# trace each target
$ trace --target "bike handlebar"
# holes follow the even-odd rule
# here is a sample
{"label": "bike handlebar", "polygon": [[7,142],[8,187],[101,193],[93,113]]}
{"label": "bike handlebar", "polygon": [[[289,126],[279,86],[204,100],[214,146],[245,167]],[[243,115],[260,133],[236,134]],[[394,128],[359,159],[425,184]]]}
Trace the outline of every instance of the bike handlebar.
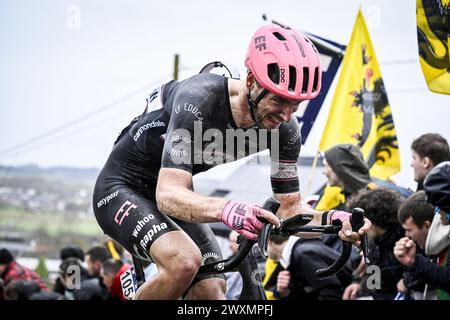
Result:
{"label": "bike handlebar", "polygon": [[[313,215],[298,215],[281,221],[280,227],[274,229],[272,224],[267,223],[259,236],[258,243],[262,253],[267,256],[267,246],[269,235],[275,235],[288,236],[301,232],[305,232],[325,234],[336,234],[342,229],[342,223],[338,220],[333,221],[332,225],[314,226],[305,225],[313,219]],[[201,266],[197,274],[218,273],[223,273],[235,270],[245,258],[257,241],[255,240],[244,239],[240,244],[238,252],[234,256],[229,259]],[[316,276],[320,279],[334,275],[344,267],[350,257],[351,253],[352,244],[343,240],[343,244],[341,253],[335,262],[327,268],[320,269],[316,271]],[[358,207],[352,210],[352,216],[350,220],[353,230],[359,230],[364,224],[364,211]],[[270,198],[264,204],[263,209],[267,210],[275,214],[279,208],[280,204],[277,200]],[[361,241],[361,247],[367,263],[367,252],[368,244],[367,235],[363,235]]]}
{"label": "bike handlebar", "polygon": [[[352,247],[351,243],[342,240],[342,249],[340,255],[334,263],[326,268],[323,268],[316,271],[316,276],[320,279],[332,276],[338,273],[345,265],[349,259],[351,254]],[[353,230],[359,230],[364,224],[364,212],[361,208],[356,208],[352,210],[352,215],[350,219],[351,224]],[[342,228],[342,222],[341,225]]]}
{"label": "bike handlebar", "polygon": [[[257,240],[246,239],[240,243],[239,250],[234,256],[229,259],[214,263],[201,266],[199,269],[198,274],[203,274],[215,272],[223,273],[227,272],[232,271],[238,267],[248,254]],[[278,210],[281,204],[276,200],[272,198],[268,198],[262,208],[275,214]],[[265,228],[269,228],[272,224],[266,223]]]}

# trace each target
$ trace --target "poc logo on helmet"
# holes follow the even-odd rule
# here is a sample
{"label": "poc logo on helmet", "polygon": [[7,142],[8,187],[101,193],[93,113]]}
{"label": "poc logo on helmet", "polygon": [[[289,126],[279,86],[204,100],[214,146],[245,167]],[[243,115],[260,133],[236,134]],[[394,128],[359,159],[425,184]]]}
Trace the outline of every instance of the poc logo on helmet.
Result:
{"label": "poc logo on helmet", "polygon": [[285,82],[285,70],[284,68],[280,68],[280,82],[283,83]]}

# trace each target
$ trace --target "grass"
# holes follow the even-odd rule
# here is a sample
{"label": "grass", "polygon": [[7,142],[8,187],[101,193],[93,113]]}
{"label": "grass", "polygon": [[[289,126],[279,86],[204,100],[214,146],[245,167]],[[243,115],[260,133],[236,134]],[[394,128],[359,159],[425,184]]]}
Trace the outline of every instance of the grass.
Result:
{"label": "grass", "polygon": [[85,217],[80,218],[74,214],[72,215],[48,212],[34,213],[11,207],[2,207],[0,210],[0,229],[4,230],[33,232],[50,236],[60,236],[66,234],[75,234],[85,236],[101,236],[103,233],[97,223],[93,216]]}

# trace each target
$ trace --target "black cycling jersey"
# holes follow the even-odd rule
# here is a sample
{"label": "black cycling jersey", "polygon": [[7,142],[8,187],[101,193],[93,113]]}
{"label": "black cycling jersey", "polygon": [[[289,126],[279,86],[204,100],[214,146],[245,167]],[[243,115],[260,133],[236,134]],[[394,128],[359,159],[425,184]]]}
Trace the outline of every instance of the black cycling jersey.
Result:
{"label": "black cycling jersey", "polygon": [[[256,147],[263,145],[271,147],[271,135],[267,133],[267,141],[260,141],[262,135],[256,135],[256,139],[245,139],[246,150],[237,150],[238,142],[233,149],[227,140],[231,134],[225,131],[243,135],[249,130],[237,128],[232,115],[228,93],[227,78],[212,74],[200,74],[180,82],[172,81],[157,88],[149,95],[144,113],[133,121],[122,133],[117,142],[106,165],[111,179],[122,181],[139,190],[147,190],[146,185],[156,184],[160,168],[176,168],[186,170],[194,175],[207,170],[218,164],[232,161],[264,149]],[[279,147],[280,170],[272,176],[272,185],[276,193],[298,192],[298,179],[295,171],[295,166],[283,167],[283,163],[296,163],[300,150],[300,131],[297,119],[293,116],[291,122],[281,124],[279,130]],[[213,149],[214,137],[219,134],[223,137],[224,154],[214,150],[214,155],[207,151]]]}
{"label": "black cycling jersey", "polygon": [[[289,123],[282,123],[277,131],[268,132],[255,127],[238,129],[231,111],[228,89],[228,79],[215,74],[200,74],[179,82],[171,81],[156,88],[147,98],[147,104],[143,113],[132,121],[120,134],[107,161],[98,178],[94,192],[94,211],[99,224],[106,233],[123,245],[132,253],[143,258],[148,258],[149,249],[154,240],[166,232],[182,229],[188,233],[202,250],[202,254],[208,257],[221,257],[221,253],[216,253],[218,245],[214,244],[214,249],[199,243],[189,230],[188,223],[177,221],[158,211],[155,199],[155,191],[160,168],[175,168],[185,170],[193,175],[207,170],[219,164],[237,160],[250,154],[269,149],[274,160],[271,176],[272,189],[276,193],[287,193],[299,191],[299,183],[296,166],[301,144],[300,128],[294,116]],[[215,238],[210,235],[199,238],[210,243]],[[201,232],[193,227],[196,233]]]}

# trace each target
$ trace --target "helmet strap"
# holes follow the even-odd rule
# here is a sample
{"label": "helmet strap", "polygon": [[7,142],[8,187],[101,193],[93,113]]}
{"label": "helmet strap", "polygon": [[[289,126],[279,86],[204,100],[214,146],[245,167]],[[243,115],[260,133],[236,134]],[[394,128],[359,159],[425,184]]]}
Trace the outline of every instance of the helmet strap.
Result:
{"label": "helmet strap", "polygon": [[257,106],[259,103],[264,97],[268,92],[268,90],[267,89],[263,89],[260,94],[259,94],[255,100],[252,99],[250,95],[250,91],[248,92],[247,97],[249,108],[252,120],[256,123],[258,122],[256,115]]}

